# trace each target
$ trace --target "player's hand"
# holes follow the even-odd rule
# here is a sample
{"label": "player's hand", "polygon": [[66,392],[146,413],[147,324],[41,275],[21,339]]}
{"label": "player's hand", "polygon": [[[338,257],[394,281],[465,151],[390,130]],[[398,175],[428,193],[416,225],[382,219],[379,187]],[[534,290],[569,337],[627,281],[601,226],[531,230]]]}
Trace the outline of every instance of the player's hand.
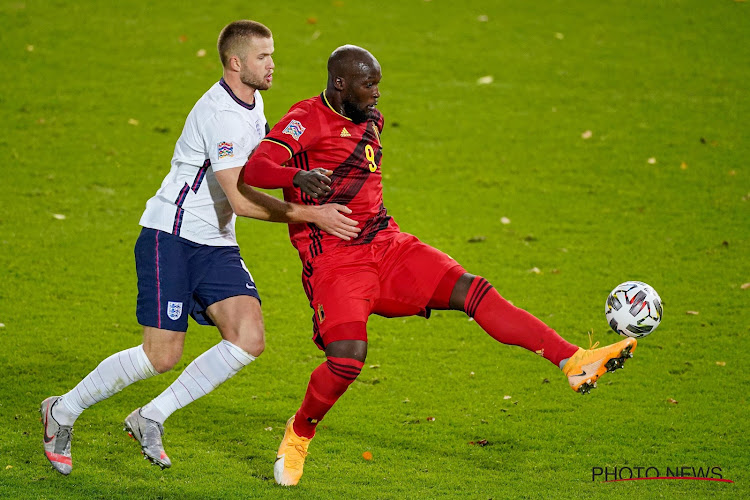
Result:
{"label": "player's hand", "polygon": [[310,207],[315,210],[311,221],[323,231],[346,241],[356,238],[361,230],[358,226],[358,221],[348,218],[343,214],[350,214],[352,211],[344,205],[333,203]]}
{"label": "player's hand", "polygon": [[293,179],[293,185],[300,188],[306,194],[316,199],[330,192],[331,179],[329,177],[333,172],[329,170],[321,168],[316,168],[309,171],[301,171],[296,174]]}

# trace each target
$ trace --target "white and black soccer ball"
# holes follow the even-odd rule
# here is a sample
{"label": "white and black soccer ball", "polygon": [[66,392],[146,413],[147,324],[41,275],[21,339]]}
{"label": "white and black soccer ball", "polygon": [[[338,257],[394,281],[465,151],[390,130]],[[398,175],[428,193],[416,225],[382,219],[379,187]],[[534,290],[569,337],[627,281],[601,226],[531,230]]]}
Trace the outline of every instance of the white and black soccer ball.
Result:
{"label": "white and black soccer ball", "polygon": [[661,322],[663,311],[662,301],[656,291],[648,284],[638,281],[627,281],[614,288],[607,298],[605,306],[605,314],[610,327],[617,333],[626,337],[639,338],[646,336],[653,332]]}

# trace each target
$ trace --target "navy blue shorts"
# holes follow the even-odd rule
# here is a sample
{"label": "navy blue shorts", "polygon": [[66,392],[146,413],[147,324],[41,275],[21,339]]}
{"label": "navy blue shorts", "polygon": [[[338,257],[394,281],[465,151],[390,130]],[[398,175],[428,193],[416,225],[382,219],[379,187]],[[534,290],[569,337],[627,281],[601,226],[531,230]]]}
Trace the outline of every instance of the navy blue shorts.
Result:
{"label": "navy blue shorts", "polygon": [[233,296],[248,295],[260,299],[254,280],[241,257],[237,246],[211,246],[198,244],[166,232],[143,227],[135,246],[136,269],[138,278],[138,295],[136,313],[140,325],[181,332],[187,331],[189,313],[200,325],[214,325],[205,311],[211,304]]}

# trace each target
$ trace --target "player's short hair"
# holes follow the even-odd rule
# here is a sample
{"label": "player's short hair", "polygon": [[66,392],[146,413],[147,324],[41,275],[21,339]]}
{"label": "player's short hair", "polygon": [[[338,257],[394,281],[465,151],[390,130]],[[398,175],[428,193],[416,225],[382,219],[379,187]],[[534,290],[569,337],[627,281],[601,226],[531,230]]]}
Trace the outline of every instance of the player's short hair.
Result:
{"label": "player's short hair", "polygon": [[272,38],[272,31],[264,25],[258,22],[250,20],[239,20],[231,23],[224,27],[219,35],[217,46],[222,65],[226,67],[230,58],[234,55],[244,56],[246,54],[248,43],[253,37],[262,38]]}

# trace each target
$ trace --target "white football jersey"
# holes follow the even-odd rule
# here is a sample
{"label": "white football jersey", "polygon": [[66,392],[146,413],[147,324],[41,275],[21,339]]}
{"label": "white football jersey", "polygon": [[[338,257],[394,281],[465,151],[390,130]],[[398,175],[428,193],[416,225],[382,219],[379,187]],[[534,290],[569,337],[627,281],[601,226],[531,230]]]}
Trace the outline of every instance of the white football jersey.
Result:
{"label": "white football jersey", "polygon": [[140,220],[142,226],[171,233],[200,244],[215,246],[237,246],[235,230],[235,215],[223,190],[214,175],[214,171],[243,166],[251,153],[265,135],[267,122],[265,118],[262,98],[259,91],[255,90],[253,106],[241,101],[222,79],[208,90],[197,102],[187,117],[183,131],[176,144],[169,174],[164,179],[156,195],[147,201],[145,210]]}

